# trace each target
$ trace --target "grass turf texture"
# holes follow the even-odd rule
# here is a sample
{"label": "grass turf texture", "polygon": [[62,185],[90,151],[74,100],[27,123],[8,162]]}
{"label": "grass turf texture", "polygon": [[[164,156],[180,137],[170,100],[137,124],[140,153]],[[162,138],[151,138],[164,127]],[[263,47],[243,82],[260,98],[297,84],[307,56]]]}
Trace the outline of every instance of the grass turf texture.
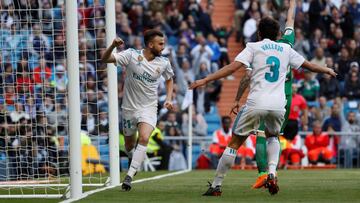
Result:
{"label": "grass turf texture", "polygon": [[[129,192],[122,192],[119,187],[94,194],[77,202],[92,202],[96,203],[105,202],[127,202],[131,203],[138,202],[154,203],[169,202],[189,203],[195,202],[272,202],[360,202],[360,170],[356,169],[352,170],[333,170],[295,170],[279,171],[279,182],[280,190],[277,195],[272,196],[264,189],[254,190],[250,188],[256,177],[256,171],[249,171],[233,170],[226,176],[223,187],[223,193],[221,197],[202,197],[201,194],[207,190],[207,181],[212,179],[214,171],[196,171],[152,181],[134,184],[133,189]],[[34,199],[20,200],[0,199],[1,202],[16,202],[27,203],[58,202],[59,200]],[[143,178],[163,174],[163,172],[155,173],[139,173],[135,180]]]}

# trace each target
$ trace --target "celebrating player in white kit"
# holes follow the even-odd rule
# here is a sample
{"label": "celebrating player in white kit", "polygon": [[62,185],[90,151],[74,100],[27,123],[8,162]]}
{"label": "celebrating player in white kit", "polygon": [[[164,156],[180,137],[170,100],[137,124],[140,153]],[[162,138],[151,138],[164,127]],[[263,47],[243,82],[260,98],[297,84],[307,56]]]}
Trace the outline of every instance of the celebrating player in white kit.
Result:
{"label": "celebrating player in white kit", "polygon": [[[164,36],[162,32],[153,29],[144,32],[144,39],[145,49],[141,50],[127,49],[118,53],[111,54],[113,49],[123,44],[123,40],[119,38],[115,39],[110,47],[108,47],[102,57],[102,61],[106,63],[113,63],[124,68],[126,72],[126,76],[124,84],[124,94],[122,106],[123,124],[123,129],[125,136],[125,147],[131,163],[127,174],[122,185],[122,190],[129,191],[131,188],[131,182],[136,172],[140,167],[145,157],[147,146],[151,133],[155,127],[157,122],[158,87],[161,80],[161,76],[166,80],[166,99],[164,106],[168,109],[172,109],[172,103],[171,103],[173,88],[173,80],[172,78],[174,74],[169,60],[161,55],[165,45]],[[138,143],[135,150],[136,136],[137,129],[139,134]]]}
{"label": "celebrating player in white kit", "polygon": [[325,73],[336,77],[336,73],[332,69],[320,66],[310,63],[295,51],[288,44],[275,42],[279,33],[280,35],[278,22],[270,18],[265,18],[260,21],[258,29],[258,35],[261,41],[254,43],[247,43],[246,47],[235,59],[235,61],[216,72],[207,76],[206,78],[196,81],[190,85],[191,89],[204,85],[209,82],[229,75],[241,68],[249,69],[246,76],[250,81],[250,91],[245,105],[238,114],[233,126],[233,135],[219,162],[214,180],[207,191],[202,195],[211,196],[217,196],[221,195],[221,186],[225,175],[234,162],[238,148],[243,144],[249,134],[255,132],[259,126],[261,119],[264,120],[265,128],[265,132],[267,139],[267,147],[268,167],[269,173],[266,184],[271,194],[276,194],[279,189],[277,184],[276,169],[279,157],[280,147],[279,141],[277,137],[284,118],[286,102],[284,88],[288,64],[297,69],[301,66],[311,71]]}

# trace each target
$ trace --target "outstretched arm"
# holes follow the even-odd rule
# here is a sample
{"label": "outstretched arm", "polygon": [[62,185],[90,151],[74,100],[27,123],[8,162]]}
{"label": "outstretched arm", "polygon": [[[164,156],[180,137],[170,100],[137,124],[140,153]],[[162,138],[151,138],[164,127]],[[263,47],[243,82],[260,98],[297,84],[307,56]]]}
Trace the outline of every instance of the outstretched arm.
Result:
{"label": "outstretched arm", "polygon": [[336,77],[337,73],[332,69],[331,68],[323,67],[305,60],[303,64],[300,66],[307,69],[313,72],[322,73],[328,74],[334,77]]}
{"label": "outstretched arm", "polygon": [[198,87],[202,86],[208,83],[209,82],[225,77],[233,73],[242,67],[246,67],[243,63],[236,61],[235,61],[225,66],[216,72],[209,75],[205,78],[203,79],[197,80],[190,84],[189,89],[194,89]]}
{"label": "outstretched arm", "polygon": [[290,0],[289,5],[289,7],[287,15],[286,27],[290,27],[294,28],[295,14],[296,4],[296,0]]}
{"label": "outstretched arm", "polygon": [[101,59],[103,63],[115,63],[116,61],[115,57],[112,54],[113,49],[124,44],[124,42],[121,38],[117,38],[115,39],[114,39],[111,45],[106,50],[102,56]]}
{"label": "outstretched arm", "polygon": [[251,80],[250,74],[251,72],[247,70],[244,76],[241,80],[239,84],[239,85],[236,97],[233,105],[231,109],[230,114],[232,113],[237,114],[238,110],[239,112],[240,102],[239,104],[240,99],[244,93],[245,91],[248,87],[250,83],[250,78]]}
{"label": "outstretched arm", "polygon": [[247,88],[249,86],[251,77],[250,76],[251,71],[247,70],[244,76],[241,80],[239,84],[238,90],[235,100],[236,101],[238,102]]}

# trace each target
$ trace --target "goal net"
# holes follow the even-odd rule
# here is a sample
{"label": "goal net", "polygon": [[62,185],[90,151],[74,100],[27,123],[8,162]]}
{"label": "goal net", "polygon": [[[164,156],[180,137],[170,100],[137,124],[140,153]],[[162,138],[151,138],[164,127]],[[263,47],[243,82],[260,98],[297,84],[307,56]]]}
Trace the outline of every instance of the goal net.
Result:
{"label": "goal net", "polygon": [[[69,173],[77,167],[70,168],[70,163],[75,163],[72,157],[76,156],[81,163],[82,189],[84,191],[109,185],[114,186],[118,184],[118,164],[127,169],[127,158],[122,158],[119,164],[117,160],[118,156],[117,147],[112,140],[117,140],[113,136],[121,122],[115,123],[117,119],[109,108],[114,108],[113,101],[117,100],[113,90],[118,90],[120,98],[124,79],[121,68],[116,69],[117,73],[109,74],[110,72],[106,65],[100,62],[100,57],[107,46],[105,37],[113,37],[110,30],[105,28],[105,0],[89,0],[67,1],[73,3],[77,2],[77,12],[78,28],[74,28],[78,34],[78,39],[66,40],[66,34],[71,31],[65,27],[70,22],[65,20],[70,14],[66,12],[64,0],[0,0],[0,67],[1,73],[0,84],[0,198],[16,197],[46,197],[50,198],[69,197],[69,183],[80,182],[71,178],[75,173]],[[74,139],[71,129],[75,122],[69,124],[69,120],[74,119],[74,112],[69,112],[69,105],[74,103],[69,96],[75,88],[70,87],[68,79],[73,77],[72,71],[79,71],[80,103],[80,125],[81,131],[78,135],[81,139],[81,153],[70,155],[70,138]],[[182,160],[181,169],[174,167],[173,170],[189,171],[191,167],[192,155],[191,133],[189,134],[187,163],[181,154],[186,150],[186,139],[176,139],[172,137],[170,144],[181,145],[177,151],[178,158]],[[79,67],[67,67],[68,62],[74,58],[65,50],[78,40],[79,58]],[[154,170],[154,165],[159,164],[159,157],[148,156],[144,161],[143,170],[148,171]],[[141,48],[140,33],[131,42],[132,47]],[[192,111],[189,106],[188,129],[192,133]],[[161,84],[162,93],[159,97],[164,103],[165,87]],[[128,22],[124,21],[121,27],[129,31]],[[120,75],[117,85],[113,75]],[[116,8],[121,10],[121,6],[113,1]],[[122,19],[123,14],[117,14],[116,19]],[[82,194],[81,189],[73,193]],[[115,106],[122,103],[120,99]],[[189,103],[191,107],[192,96]],[[110,159],[109,153],[114,157]],[[109,114],[114,118],[110,119]]]}
{"label": "goal net", "polygon": [[[66,65],[66,60],[72,60],[66,53],[66,46],[73,42],[65,40],[65,2],[61,0],[0,0],[1,23],[0,32],[1,66],[0,109],[0,196],[11,197],[59,197],[64,194],[69,184],[69,136],[68,113],[68,73],[69,69]],[[81,137],[82,147],[79,156],[82,163],[83,185],[88,186],[102,186],[107,182],[109,171],[109,130],[107,82],[106,66],[100,63],[100,50],[105,48],[105,8],[101,1],[78,1],[79,68],[80,74],[81,124]]]}

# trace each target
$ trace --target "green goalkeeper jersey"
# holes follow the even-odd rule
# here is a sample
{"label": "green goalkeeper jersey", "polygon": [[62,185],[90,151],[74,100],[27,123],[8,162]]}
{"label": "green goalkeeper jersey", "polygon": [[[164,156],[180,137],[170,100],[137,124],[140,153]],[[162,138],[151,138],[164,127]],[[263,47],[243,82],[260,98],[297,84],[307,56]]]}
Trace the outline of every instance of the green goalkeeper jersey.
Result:
{"label": "green goalkeeper jersey", "polygon": [[[277,42],[285,43],[290,45],[292,48],[295,42],[295,36],[294,29],[291,27],[286,27],[284,31],[284,33],[281,38],[282,39],[277,40]],[[292,72],[290,67],[288,67],[288,71],[286,76],[285,87],[285,93],[287,98],[292,95]]]}

